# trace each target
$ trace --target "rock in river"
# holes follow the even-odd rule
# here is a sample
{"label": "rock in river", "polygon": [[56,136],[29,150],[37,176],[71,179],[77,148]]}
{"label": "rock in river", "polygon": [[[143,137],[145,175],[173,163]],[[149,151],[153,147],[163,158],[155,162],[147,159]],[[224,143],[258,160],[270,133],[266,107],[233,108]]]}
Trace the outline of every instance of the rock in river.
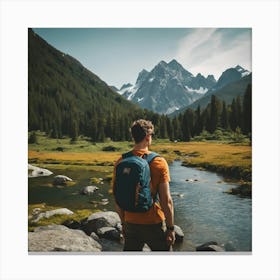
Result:
{"label": "rock in river", "polygon": [[214,241],[210,241],[208,242],[196,247],[196,251],[209,251],[224,252],[225,250],[220,246],[219,246],[217,242]]}
{"label": "rock in river", "polygon": [[66,176],[62,175],[58,175],[54,177],[53,181],[53,185],[66,185],[67,182],[73,181],[72,179]]}
{"label": "rock in river", "polygon": [[28,176],[29,178],[36,177],[44,176],[48,176],[54,173],[50,171],[49,170],[34,166],[30,164],[28,164]]}
{"label": "rock in river", "polygon": [[176,239],[175,242],[178,243],[182,242],[184,238],[184,234],[182,230],[179,226],[175,225],[174,226],[175,231],[175,235]]}
{"label": "rock in river", "polygon": [[97,191],[99,188],[95,186],[91,185],[92,186],[88,186],[84,187],[81,191],[81,194],[90,195]]}
{"label": "rock in river", "polygon": [[52,252],[56,251],[71,252],[100,252],[102,248],[101,245],[92,238],[86,235],[83,231],[79,230],[73,230],[61,225],[51,225],[53,226],[41,227],[37,228],[36,231],[28,233],[28,248],[29,252]]}

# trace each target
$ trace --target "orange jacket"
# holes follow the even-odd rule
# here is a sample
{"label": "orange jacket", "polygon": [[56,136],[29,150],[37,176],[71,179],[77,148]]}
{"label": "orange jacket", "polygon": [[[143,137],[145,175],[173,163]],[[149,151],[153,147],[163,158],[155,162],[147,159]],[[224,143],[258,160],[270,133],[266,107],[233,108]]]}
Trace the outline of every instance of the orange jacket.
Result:
{"label": "orange jacket", "polygon": [[[165,220],[164,214],[160,206],[159,202],[155,202],[151,208],[146,212],[142,213],[138,213],[125,211],[124,214],[124,218],[125,222],[137,224],[156,224],[161,222]],[[170,182],[170,178],[169,169],[168,165],[165,159],[161,157],[157,157],[150,163],[151,177],[151,190],[153,197],[157,193],[158,189],[160,183]],[[148,151],[142,150],[133,150],[133,154],[139,156],[143,156]],[[115,177],[115,173],[117,164],[122,160],[121,156],[115,164],[113,180],[113,187],[114,189]],[[149,150],[148,154],[151,152]]]}

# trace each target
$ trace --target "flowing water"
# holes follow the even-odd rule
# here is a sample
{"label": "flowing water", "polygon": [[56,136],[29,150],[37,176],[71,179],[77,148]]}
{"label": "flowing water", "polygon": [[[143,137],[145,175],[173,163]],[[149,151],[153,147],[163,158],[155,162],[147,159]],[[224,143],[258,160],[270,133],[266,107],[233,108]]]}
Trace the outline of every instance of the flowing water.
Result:
{"label": "flowing water", "polygon": [[[224,182],[223,178],[215,173],[182,166],[180,161],[176,161],[170,165],[171,182],[170,187],[174,203],[175,215],[175,223],[181,227],[185,235],[183,243],[174,247],[174,251],[193,251],[195,247],[209,241],[215,241],[225,247],[226,251],[251,251],[252,233],[252,203],[251,199],[228,194],[223,192],[225,191],[236,186],[236,185]],[[81,189],[88,185],[92,185],[90,178],[95,177],[103,177],[107,174],[88,171],[70,171],[52,170],[55,174],[53,175],[63,174],[75,180],[75,184],[67,187],[56,187],[52,186],[52,182],[53,176],[33,178],[29,178],[29,190],[28,194],[29,204],[44,203],[54,206],[65,207],[71,210],[84,209],[89,209],[114,210],[113,202],[113,198],[109,191],[110,188],[109,183],[98,184],[99,189],[95,194],[88,196],[80,194]],[[103,200],[107,201],[104,206],[102,203]]]}
{"label": "flowing water", "polygon": [[181,166],[181,162],[177,161],[170,165],[171,181],[170,187],[174,203],[175,215],[175,223],[181,227],[185,235],[185,240],[183,245],[177,250],[183,250],[191,245],[200,245],[209,241],[215,241],[219,244],[223,244],[227,251],[251,251],[252,247],[252,203],[251,199],[228,194],[223,192],[237,186],[236,185],[224,182],[224,178],[212,172],[198,170],[198,169]]}

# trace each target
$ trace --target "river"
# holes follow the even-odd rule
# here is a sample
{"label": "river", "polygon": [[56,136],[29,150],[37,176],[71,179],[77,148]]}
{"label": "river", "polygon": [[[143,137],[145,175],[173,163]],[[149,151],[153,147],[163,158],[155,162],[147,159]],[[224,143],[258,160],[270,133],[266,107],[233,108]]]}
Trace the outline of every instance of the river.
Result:
{"label": "river", "polygon": [[[170,187],[174,203],[175,215],[175,223],[181,227],[185,235],[183,243],[174,247],[174,251],[193,251],[195,247],[209,241],[215,241],[225,247],[226,251],[239,251],[250,252],[252,248],[252,203],[251,199],[228,194],[223,192],[237,185],[225,182],[223,178],[215,173],[182,166],[180,161],[176,161],[170,165],[171,182]],[[91,184],[90,177],[104,177],[104,173],[95,173],[88,171],[56,170],[52,170],[56,175],[61,174],[65,175],[75,180],[75,184],[69,187],[59,188],[51,186],[52,176],[47,177],[29,178],[28,195],[28,204],[45,203],[52,206],[65,207],[71,210],[83,209],[85,208],[89,209],[114,210],[112,195],[109,194],[110,185],[104,181],[104,185],[100,185],[97,193],[92,196],[81,195],[80,191],[83,187]],[[103,199],[108,199],[108,204],[103,206],[97,203]]]}
{"label": "river", "polygon": [[191,245],[200,245],[209,241],[215,241],[219,244],[223,245],[227,251],[251,251],[252,247],[252,200],[248,198],[242,198],[238,196],[225,193],[223,192],[227,190],[236,186],[236,185],[225,182],[223,177],[211,172],[203,171],[193,168],[181,166],[181,162],[175,161],[170,167],[170,172],[172,181],[170,185],[172,197],[173,197],[175,213],[175,223],[181,227],[185,235],[185,239],[183,245],[177,250],[183,250]]}

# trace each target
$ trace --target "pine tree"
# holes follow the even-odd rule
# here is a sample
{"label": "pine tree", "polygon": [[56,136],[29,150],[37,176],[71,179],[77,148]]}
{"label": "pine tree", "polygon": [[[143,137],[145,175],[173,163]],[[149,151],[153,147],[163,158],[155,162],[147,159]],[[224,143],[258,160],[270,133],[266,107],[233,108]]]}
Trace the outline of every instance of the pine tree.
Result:
{"label": "pine tree", "polygon": [[89,131],[89,135],[87,136],[90,136],[92,142],[94,142],[98,141],[97,136],[98,127],[97,120],[95,116],[92,116],[92,118],[90,122]]}
{"label": "pine tree", "polygon": [[233,99],[230,107],[230,116],[229,120],[231,129],[233,131],[235,131],[238,125],[237,120],[238,119],[237,114],[236,101],[237,100]]}
{"label": "pine tree", "polygon": [[214,95],[211,96],[210,114],[210,123],[209,132],[212,133],[216,130],[218,126],[219,116],[219,105],[217,97]]}
{"label": "pine tree", "polygon": [[169,139],[173,141],[174,139],[174,132],[171,119],[168,117],[166,119],[167,131]]}
{"label": "pine tree", "polygon": [[181,132],[181,126],[178,115],[177,117],[175,117],[172,121],[173,130],[174,136],[174,140],[180,140],[182,139]]}
{"label": "pine tree", "polygon": [[243,122],[242,113],[243,115],[242,108],[241,99],[239,95],[236,99],[236,118],[237,126],[240,128],[244,127],[243,126]]}
{"label": "pine tree", "polygon": [[203,121],[201,116],[201,112],[200,105],[199,105],[196,110],[195,113],[195,120],[194,131],[194,135],[200,135],[201,131],[202,133],[203,127]]}
{"label": "pine tree", "polygon": [[165,139],[168,137],[167,128],[166,119],[164,115],[163,114],[160,120],[160,138]]}
{"label": "pine tree", "polygon": [[72,120],[71,130],[70,131],[71,143],[73,143],[77,141],[79,133],[78,130],[78,124],[77,120]]}
{"label": "pine tree", "polygon": [[221,127],[226,130],[228,130],[229,126],[228,113],[227,107],[225,101],[223,101],[223,106],[221,116]]}
{"label": "pine tree", "polygon": [[188,116],[188,112],[186,111],[183,116],[182,121],[182,135],[183,141],[187,141],[186,142],[190,141],[191,135],[191,128],[190,130],[191,125],[191,121]]}
{"label": "pine tree", "polygon": [[97,141],[102,142],[106,141],[105,140],[104,124],[104,120],[103,119],[99,119],[97,123]]}
{"label": "pine tree", "polygon": [[251,134],[252,130],[252,87],[250,83],[247,87],[244,97],[243,102],[243,118],[242,116],[243,122],[243,133],[247,135]]}

